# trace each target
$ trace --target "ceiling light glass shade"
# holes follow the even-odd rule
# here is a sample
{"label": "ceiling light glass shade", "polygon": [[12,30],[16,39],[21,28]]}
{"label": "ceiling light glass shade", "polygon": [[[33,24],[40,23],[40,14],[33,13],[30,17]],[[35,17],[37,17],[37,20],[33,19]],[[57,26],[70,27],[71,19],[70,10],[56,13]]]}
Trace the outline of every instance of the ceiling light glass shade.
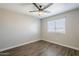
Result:
{"label": "ceiling light glass shade", "polygon": [[44,14],[42,11],[39,11],[38,14],[40,16]]}

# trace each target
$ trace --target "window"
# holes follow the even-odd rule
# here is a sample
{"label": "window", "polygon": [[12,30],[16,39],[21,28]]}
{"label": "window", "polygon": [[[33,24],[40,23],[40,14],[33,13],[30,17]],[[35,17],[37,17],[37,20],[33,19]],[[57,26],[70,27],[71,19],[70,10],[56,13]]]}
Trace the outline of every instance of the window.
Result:
{"label": "window", "polygon": [[48,21],[47,26],[48,24],[48,32],[56,32],[65,33],[65,18],[60,19],[56,20]]}
{"label": "window", "polygon": [[55,21],[49,21],[48,24],[48,32],[55,32]]}

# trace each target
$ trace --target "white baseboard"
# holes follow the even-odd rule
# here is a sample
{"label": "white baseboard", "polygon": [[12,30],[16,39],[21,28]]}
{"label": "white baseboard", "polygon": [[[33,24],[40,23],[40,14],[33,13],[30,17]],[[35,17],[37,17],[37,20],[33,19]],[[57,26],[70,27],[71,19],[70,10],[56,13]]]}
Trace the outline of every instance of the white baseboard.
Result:
{"label": "white baseboard", "polygon": [[19,44],[15,46],[8,47],[3,49],[0,49],[0,52],[3,51],[10,49],[21,46],[27,44],[38,41],[41,39],[37,39],[39,40],[35,40],[27,42],[20,44]]}
{"label": "white baseboard", "polygon": [[[27,44],[38,41],[41,39],[37,39],[39,40],[35,40],[27,42],[20,44],[19,44],[15,46],[7,47],[9,48],[0,49],[0,52],[3,51],[10,49],[21,46]],[[68,47],[74,49],[79,50],[79,48],[74,47],[66,45],[65,45],[55,42],[48,40],[43,39],[41,40],[47,41],[51,43],[53,43],[63,46]]]}
{"label": "white baseboard", "polygon": [[64,45],[53,41],[43,39],[41,40],[47,41],[51,43],[53,43],[63,46],[67,47],[72,49],[79,50],[79,48],[73,47],[68,45]]}

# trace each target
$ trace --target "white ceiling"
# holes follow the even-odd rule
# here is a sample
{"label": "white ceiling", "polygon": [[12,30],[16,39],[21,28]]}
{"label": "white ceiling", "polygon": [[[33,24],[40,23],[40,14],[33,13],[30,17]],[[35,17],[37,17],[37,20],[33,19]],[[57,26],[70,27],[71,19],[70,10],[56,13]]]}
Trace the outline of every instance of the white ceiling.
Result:
{"label": "white ceiling", "polygon": [[[41,16],[38,15],[38,13],[31,13],[28,11],[37,10],[37,8],[31,3],[0,3],[0,8],[3,8],[8,10],[13,11],[20,13],[29,15],[34,17],[41,18],[52,16],[57,14],[61,13],[74,9],[79,8],[79,3],[55,3],[45,10],[51,11],[50,12],[52,13],[45,13]],[[46,3],[38,3],[44,6],[48,4]]]}

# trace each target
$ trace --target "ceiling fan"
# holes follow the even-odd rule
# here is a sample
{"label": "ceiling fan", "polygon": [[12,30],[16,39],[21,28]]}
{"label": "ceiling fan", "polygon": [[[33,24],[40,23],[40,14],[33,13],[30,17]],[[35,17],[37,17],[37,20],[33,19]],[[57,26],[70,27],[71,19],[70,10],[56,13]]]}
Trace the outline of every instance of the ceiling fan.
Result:
{"label": "ceiling fan", "polygon": [[54,3],[50,3],[43,7],[42,5],[38,5],[35,3],[32,4],[37,8],[37,10],[31,11],[28,12],[38,12],[39,17],[42,13],[49,13],[51,12],[44,10],[46,9]]}

